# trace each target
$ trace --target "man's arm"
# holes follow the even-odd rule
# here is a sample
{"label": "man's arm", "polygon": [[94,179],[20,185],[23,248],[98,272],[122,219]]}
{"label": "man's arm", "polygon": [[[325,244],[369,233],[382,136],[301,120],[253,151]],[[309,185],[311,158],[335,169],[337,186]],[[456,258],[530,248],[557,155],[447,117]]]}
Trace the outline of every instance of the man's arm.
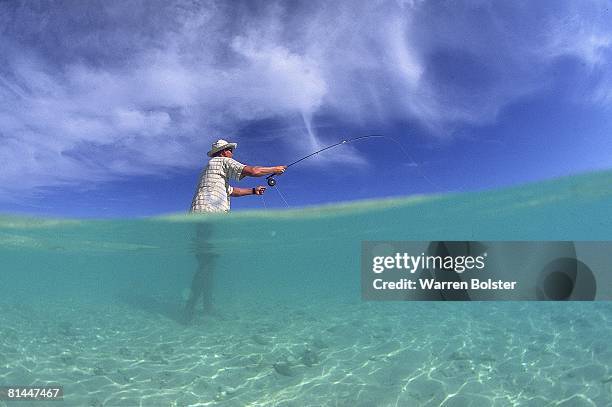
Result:
{"label": "man's arm", "polygon": [[233,187],[230,196],[234,197],[238,197],[248,195],[263,195],[263,192],[264,194],[266,188],[262,186],[258,186],[254,188],[243,188]]}
{"label": "man's arm", "polygon": [[240,177],[240,180],[246,176],[255,177],[259,177],[271,174],[281,175],[287,167],[282,165],[280,166],[267,167],[257,166],[252,166],[246,165],[242,170]]}

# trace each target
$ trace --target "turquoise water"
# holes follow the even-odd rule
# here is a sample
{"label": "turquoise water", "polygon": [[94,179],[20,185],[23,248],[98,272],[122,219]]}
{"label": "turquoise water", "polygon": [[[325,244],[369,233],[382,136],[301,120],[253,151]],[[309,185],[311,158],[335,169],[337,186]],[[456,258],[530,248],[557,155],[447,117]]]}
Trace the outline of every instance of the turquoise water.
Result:
{"label": "turquoise water", "polygon": [[[362,302],[360,295],[360,248],[363,240],[612,240],[612,172],[599,172],[496,191],[396,199],[281,211],[238,212],[219,216],[168,216],[151,219],[94,221],[42,219],[7,216],[0,217],[0,250],[2,257],[0,312],[0,385],[62,384],[65,401],[48,405],[100,406],[277,405],[330,405],[485,406],[612,405],[612,351],[607,338],[612,337],[612,306],[611,302],[563,303],[494,302],[484,303]],[[211,298],[206,313],[199,299],[189,321],[184,309],[198,264],[212,272],[205,277]]]}

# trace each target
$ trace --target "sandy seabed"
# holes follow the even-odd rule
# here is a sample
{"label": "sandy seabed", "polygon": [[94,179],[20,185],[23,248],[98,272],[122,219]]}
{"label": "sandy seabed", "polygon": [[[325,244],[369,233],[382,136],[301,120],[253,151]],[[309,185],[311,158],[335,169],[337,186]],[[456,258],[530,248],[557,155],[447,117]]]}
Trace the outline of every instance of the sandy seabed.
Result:
{"label": "sandy seabed", "polygon": [[[382,303],[315,301],[297,303],[246,303],[218,306],[210,315],[198,315],[190,326],[182,321],[180,300],[146,297],[108,303],[84,303],[68,300],[24,304],[0,302],[0,385],[63,385],[65,397],[62,402],[36,402],[31,405],[41,406],[423,406],[612,406],[612,303]],[[26,406],[27,402],[0,402],[0,406]]]}

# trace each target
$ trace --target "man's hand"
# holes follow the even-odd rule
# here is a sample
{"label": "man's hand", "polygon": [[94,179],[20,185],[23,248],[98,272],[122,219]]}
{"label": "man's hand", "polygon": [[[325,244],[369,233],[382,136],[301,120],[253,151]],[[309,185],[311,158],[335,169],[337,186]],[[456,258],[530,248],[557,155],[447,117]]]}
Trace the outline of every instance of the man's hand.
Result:
{"label": "man's hand", "polygon": [[263,195],[266,189],[266,187],[262,186],[258,186],[254,188],[254,191],[255,195]]}
{"label": "man's hand", "polygon": [[275,171],[274,174],[277,175],[282,175],[285,171],[287,168],[287,166],[283,165],[275,167]]}

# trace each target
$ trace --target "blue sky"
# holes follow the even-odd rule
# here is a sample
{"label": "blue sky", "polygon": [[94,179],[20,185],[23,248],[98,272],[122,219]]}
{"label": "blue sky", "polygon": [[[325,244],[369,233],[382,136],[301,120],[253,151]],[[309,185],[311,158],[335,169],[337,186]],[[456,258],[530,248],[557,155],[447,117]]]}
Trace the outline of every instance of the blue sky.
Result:
{"label": "blue sky", "polygon": [[[240,143],[234,158],[251,165],[285,164],[339,140],[370,134],[384,134],[401,142],[408,154],[382,139],[371,139],[333,149],[293,167],[278,180],[278,188],[292,207],[391,196],[489,189],[612,167],[611,119],[612,85],[612,33],[609,1],[450,2],[413,0],[380,2],[166,1],[0,2],[0,212],[73,217],[128,217],[187,211],[210,144],[219,137]],[[233,210],[286,207],[277,192],[269,189],[266,196],[232,199]],[[235,185],[250,187],[265,181],[248,178]]]}

